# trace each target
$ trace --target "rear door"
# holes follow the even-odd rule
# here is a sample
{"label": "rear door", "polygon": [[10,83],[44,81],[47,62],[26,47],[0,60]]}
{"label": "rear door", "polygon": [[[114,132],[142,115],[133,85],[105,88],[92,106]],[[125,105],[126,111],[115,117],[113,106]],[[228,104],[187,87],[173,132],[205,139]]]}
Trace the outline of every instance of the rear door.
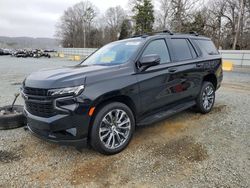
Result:
{"label": "rear door", "polygon": [[[197,56],[195,50],[191,48],[192,46],[187,39],[175,40],[177,39],[156,39],[161,41],[161,45],[159,45],[159,42],[151,41],[145,49],[141,56],[152,54],[156,54],[160,55],[161,59],[160,65],[152,67],[143,72],[139,72],[137,76],[140,89],[140,97],[141,101],[142,113],[152,112],[159,108],[166,107],[171,104],[179,103],[183,100],[190,99],[197,93],[193,90],[198,90],[197,85],[199,84],[200,76],[196,69],[196,65],[193,61]],[[163,57],[163,53],[167,53],[166,57]]]}
{"label": "rear door", "polygon": [[198,95],[200,89],[200,85],[203,75],[203,64],[200,63],[200,59],[198,55],[197,49],[195,47],[188,38],[178,38],[174,37],[174,38],[167,39],[170,44],[170,51],[172,59],[172,62],[170,66],[169,64],[169,69],[173,69],[176,70],[173,75],[171,76],[175,78],[175,83],[176,83],[173,89],[173,94],[174,92],[177,96],[175,97],[177,101],[184,100],[192,99]]}

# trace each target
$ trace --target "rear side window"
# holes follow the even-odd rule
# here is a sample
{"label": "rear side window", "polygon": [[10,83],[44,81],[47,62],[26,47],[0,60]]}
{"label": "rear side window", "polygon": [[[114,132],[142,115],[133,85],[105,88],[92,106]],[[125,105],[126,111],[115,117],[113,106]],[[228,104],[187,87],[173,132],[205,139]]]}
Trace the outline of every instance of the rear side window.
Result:
{"label": "rear side window", "polygon": [[155,40],[149,43],[149,44],[144,51],[142,55],[143,56],[155,54],[159,55],[161,59],[160,64],[161,62],[161,64],[170,62],[170,58],[169,53],[167,48],[166,43],[164,39],[158,39],[160,40]]}
{"label": "rear side window", "polygon": [[214,44],[211,40],[199,40],[196,39],[194,40],[201,49],[201,50],[205,52],[209,55],[215,55],[219,54],[219,53]]}
{"label": "rear side window", "polygon": [[174,59],[175,61],[179,61],[188,60],[196,57],[196,54],[193,48],[189,42],[185,39],[171,39],[172,47],[173,47]]}

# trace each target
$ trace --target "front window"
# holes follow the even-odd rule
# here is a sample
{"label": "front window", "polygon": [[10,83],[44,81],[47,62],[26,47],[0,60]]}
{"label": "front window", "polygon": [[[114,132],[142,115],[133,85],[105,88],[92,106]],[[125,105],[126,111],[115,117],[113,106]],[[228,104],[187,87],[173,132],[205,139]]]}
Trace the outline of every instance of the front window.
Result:
{"label": "front window", "polygon": [[170,62],[170,58],[168,50],[164,39],[157,39],[159,40],[155,40],[150,43],[149,44],[146,48],[142,55],[142,57],[147,55],[151,55],[154,54],[159,55],[161,59],[160,63],[162,64],[164,63],[168,63]]}
{"label": "front window", "polygon": [[122,64],[127,62],[137,50],[139,47],[141,43],[141,40],[126,40],[128,41],[124,41],[111,43],[101,48],[81,63],[82,66],[87,65],[105,65],[103,66],[117,65]]}

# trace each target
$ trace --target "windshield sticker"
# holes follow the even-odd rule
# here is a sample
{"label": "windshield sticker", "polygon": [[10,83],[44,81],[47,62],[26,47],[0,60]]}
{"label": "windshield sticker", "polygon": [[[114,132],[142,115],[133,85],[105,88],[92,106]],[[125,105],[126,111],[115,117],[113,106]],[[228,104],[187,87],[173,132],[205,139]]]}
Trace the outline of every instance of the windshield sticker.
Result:
{"label": "windshield sticker", "polygon": [[116,53],[111,51],[111,52],[106,53],[102,58],[101,56],[101,61],[100,59],[101,63],[109,63],[115,60],[116,54]]}

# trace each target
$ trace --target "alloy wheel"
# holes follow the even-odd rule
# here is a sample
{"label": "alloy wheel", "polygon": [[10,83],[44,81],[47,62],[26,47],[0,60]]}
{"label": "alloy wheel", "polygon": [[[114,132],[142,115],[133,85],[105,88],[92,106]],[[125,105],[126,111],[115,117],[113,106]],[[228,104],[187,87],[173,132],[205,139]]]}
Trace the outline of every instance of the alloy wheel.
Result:
{"label": "alloy wheel", "polygon": [[115,109],[110,111],[103,117],[99,130],[99,137],[102,143],[106,148],[111,149],[115,149],[121,146],[125,143],[129,136],[131,128],[131,121],[129,117],[125,111],[120,109]]}
{"label": "alloy wheel", "polygon": [[208,85],[204,90],[202,94],[202,103],[205,110],[210,110],[212,108],[214,101],[215,95],[214,90],[212,86]]}

